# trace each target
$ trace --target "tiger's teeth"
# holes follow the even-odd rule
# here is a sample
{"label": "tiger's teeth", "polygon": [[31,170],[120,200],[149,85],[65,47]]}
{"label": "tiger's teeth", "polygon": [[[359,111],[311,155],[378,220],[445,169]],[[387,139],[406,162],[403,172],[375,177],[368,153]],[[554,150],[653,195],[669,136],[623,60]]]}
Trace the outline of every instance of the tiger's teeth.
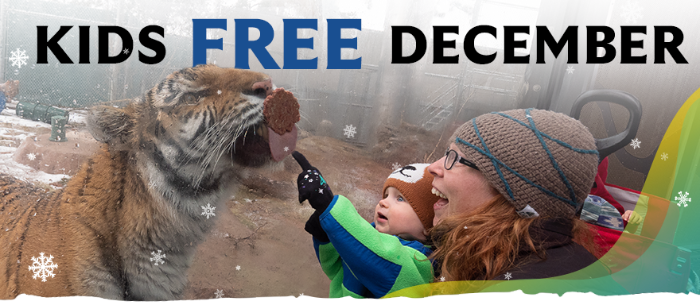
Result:
{"label": "tiger's teeth", "polygon": [[434,188],[431,189],[432,194],[433,194],[444,199],[447,199],[447,197],[436,189]]}

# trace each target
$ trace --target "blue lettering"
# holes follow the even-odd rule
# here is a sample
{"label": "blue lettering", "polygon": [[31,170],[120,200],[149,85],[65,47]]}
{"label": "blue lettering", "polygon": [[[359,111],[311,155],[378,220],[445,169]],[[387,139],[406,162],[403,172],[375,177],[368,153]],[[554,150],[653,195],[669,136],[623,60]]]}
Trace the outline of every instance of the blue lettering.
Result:
{"label": "blue lettering", "polygon": [[206,30],[211,28],[227,30],[227,19],[193,19],[193,67],[200,64],[206,64],[206,49],[218,49],[223,50],[223,39],[221,38],[214,40],[206,39]]}
{"label": "blue lettering", "polygon": [[328,69],[361,69],[361,57],[351,60],[341,60],[341,48],[348,48],[357,49],[357,38],[347,39],[341,39],[341,28],[351,28],[361,30],[361,19],[328,19]]}
{"label": "blue lettering", "polygon": [[317,69],[317,57],[310,59],[305,59],[301,60],[297,58],[297,50],[300,48],[304,48],[313,49],[313,37],[304,39],[299,39],[297,36],[297,29],[302,28],[309,28],[317,31],[317,23],[316,19],[284,19],[284,69]]}
{"label": "blue lettering", "polygon": [[[270,44],[274,37],[274,31],[271,25],[266,21],[259,19],[235,19],[235,68],[244,69],[249,69],[248,50],[251,50],[265,69],[280,69],[265,47]],[[257,28],[260,32],[260,36],[258,40],[252,41],[249,40],[249,27]]]}

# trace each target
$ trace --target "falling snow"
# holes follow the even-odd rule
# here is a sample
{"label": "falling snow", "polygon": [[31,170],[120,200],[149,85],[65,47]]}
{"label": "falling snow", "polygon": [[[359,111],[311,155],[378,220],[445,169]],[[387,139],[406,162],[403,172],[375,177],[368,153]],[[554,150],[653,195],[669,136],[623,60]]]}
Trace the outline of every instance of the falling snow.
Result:
{"label": "falling snow", "polygon": [[215,216],[214,209],[215,211],[216,207],[213,207],[208,203],[206,207],[205,206],[201,206],[201,207],[203,210],[202,214],[200,215],[205,215],[208,220],[210,216],[213,217]]}
{"label": "falling snow", "polygon": [[155,261],[154,265],[156,266],[160,263],[162,266],[164,263],[163,257],[164,259],[166,256],[165,254],[161,254],[162,251],[161,250],[157,250],[157,254],[156,252],[151,252],[152,257],[150,259],[151,263]]}
{"label": "falling snow", "polygon": [[22,65],[26,65],[28,57],[25,50],[20,50],[18,47],[16,51],[11,51],[11,55],[8,59],[12,62],[11,66],[16,66],[21,69]]}
{"label": "falling snow", "polygon": [[668,154],[666,153],[662,153],[660,157],[663,161],[666,161],[668,158]]}
{"label": "falling snow", "polygon": [[217,93],[219,95],[221,95],[222,91],[220,90],[218,90]]}
{"label": "falling snow", "polygon": [[641,141],[637,138],[636,138],[632,140],[631,144],[630,144],[633,148],[634,149],[640,148]]}
{"label": "falling snow", "polygon": [[37,277],[42,278],[42,282],[46,282],[46,278],[50,276],[52,279],[55,275],[52,271],[59,266],[52,262],[53,256],[49,254],[49,257],[45,257],[43,251],[38,258],[32,257],[33,265],[29,266],[29,270],[34,272],[33,279],[37,279]]}
{"label": "falling snow", "polygon": [[689,202],[691,202],[691,199],[688,192],[684,192],[686,193],[684,195],[682,191],[680,191],[677,193],[681,196],[680,197],[676,196],[675,199],[677,201],[677,205],[680,207],[682,205],[684,206],[682,207],[687,207]]}
{"label": "falling snow", "polygon": [[222,298],[224,294],[223,291],[224,290],[217,289],[215,293],[215,298],[220,299],[218,298]]}
{"label": "falling snow", "polygon": [[344,131],[344,135],[348,138],[354,138],[354,137],[356,133],[356,127],[355,127],[352,125],[346,125],[345,129],[342,131]]}
{"label": "falling snow", "polygon": [[643,17],[642,10],[643,12],[643,7],[640,6],[638,1],[632,1],[628,0],[625,4],[622,5],[622,11],[620,15],[625,21],[627,23],[636,24],[638,20]]}

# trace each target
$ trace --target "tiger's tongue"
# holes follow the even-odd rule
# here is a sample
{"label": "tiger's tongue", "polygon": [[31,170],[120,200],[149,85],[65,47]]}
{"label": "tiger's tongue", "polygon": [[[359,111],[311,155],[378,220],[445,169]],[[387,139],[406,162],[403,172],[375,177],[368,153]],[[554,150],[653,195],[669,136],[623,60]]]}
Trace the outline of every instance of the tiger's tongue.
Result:
{"label": "tiger's tongue", "polygon": [[295,125],[291,131],[281,135],[278,134],[268,127],[269,143],[270,150],[272,155],[273,159],[278,162],[285,158],[286,156],[291,154],[295,149],[297,137],[297,129]]}

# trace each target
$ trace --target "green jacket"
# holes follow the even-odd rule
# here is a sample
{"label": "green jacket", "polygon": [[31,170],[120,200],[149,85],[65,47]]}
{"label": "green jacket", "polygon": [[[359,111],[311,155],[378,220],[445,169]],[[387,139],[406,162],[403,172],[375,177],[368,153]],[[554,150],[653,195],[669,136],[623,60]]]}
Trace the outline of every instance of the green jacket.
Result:
{"label": "green jacket", "polygon": [[380,298],[389,293],[417,285],[430,283],[433,278],[432,263],[426,258],[433,251],[418,241],[407,241],[395,236],[378,232],[373,226],[362,218],[349,200],[341,195],[336,195],[331,203],[320,217],[321,225],[329,238],[330,242],[323,243],[314,238],[314,247],[322,268],[331,281],[330,298],[349,296],[357,298]]}

